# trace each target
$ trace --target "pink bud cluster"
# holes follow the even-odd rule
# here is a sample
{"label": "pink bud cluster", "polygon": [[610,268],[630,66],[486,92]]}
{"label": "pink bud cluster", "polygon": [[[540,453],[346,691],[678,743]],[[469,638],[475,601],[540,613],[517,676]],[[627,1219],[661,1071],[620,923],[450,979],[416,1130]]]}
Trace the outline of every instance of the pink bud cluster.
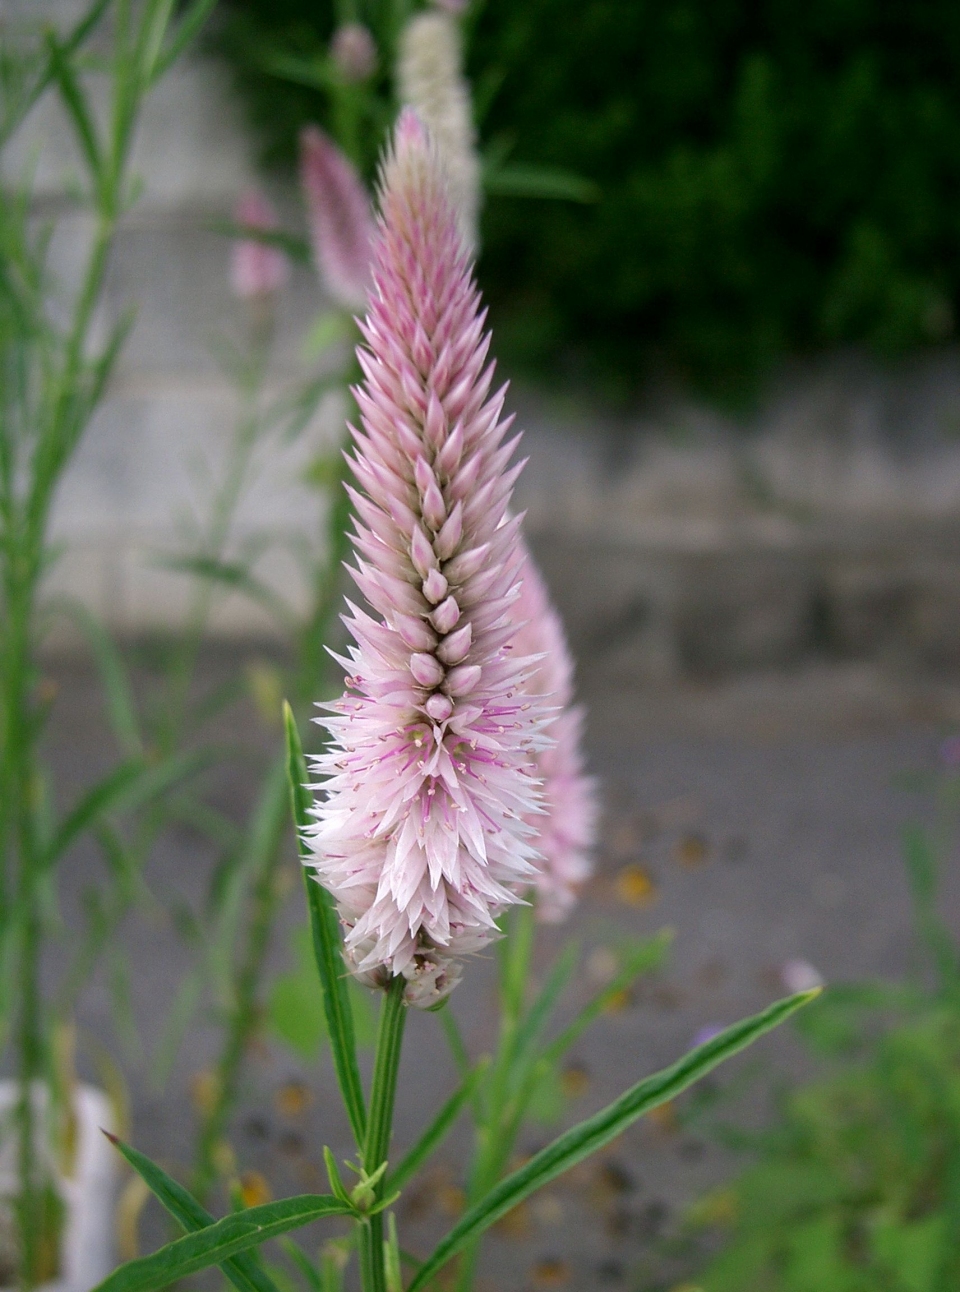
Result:
{"label": "pink bud cluster", "polygon": [[501,420],[504,391],[489,395],[494,366],[487,363],[489,336],[436,149],[413,112],[402,113],[382,175],[380,227],[374,250],[373,283],[358,356],[365,380],[355,392],[363,429],[352,429],[356,568],[350,571],[369,608],[350,605],[347,691],[326,720],[332,743],[313,765],[323,779],[311,839],[318,878],[335,897],[345,929],[345,951],[353,970],[372,986],[402,973],[410,1003],[426,1008],[442,1000],[460,978],[459,959],[497,937],[496,917],[536,880],[535,818],[541,800],[534,762],[546,746],[547,703],[526,689],[533,663],[511,649],[522,562],[518,519],[508,515],[512,486],[522,464],[510,466],[517,440],[504,442],[511,419]]}
{"label": "pink bud cluster", "polygon": [[[289,264],[285,255],[276,247],[252,238],[240,238],[232,243],[230,275],[233,292],[241,300],[265,300],[281,289],[286,283],[289,273]],[[278,219],[272,206],[265,196],[257,190],[249,190],[240,198],[235,210],[235,218],[238,226],[270,233],[278,228]]]}
{"label": "pink bud cluster", "polygon": [[531,554],[524,545],[521,594],[513,613],[521,625],[512,641],[512,648],[522,657],[537,657],[537,664],[526,684],[528,691],[544,696],[557,713],[549,728],[552,743],[538,752],[535,763],[543,794],[542,813],[532,820],[539,832],[538,847],[541,854],[536,878],[537,916],[546,923],[563,921],[576,902],[581,887],[590,876],[598,810],[594,780],[585,774],[581,745],[583,710],[573,704],[574,665],[561,621]]}
{"label": "pink bud cluster", "polygon": [[334,301],[350,311],[363,309],[369,284],[374,225],[369,199],[360,177],[351,163],[328,135],[317,126],[307,126],[300,135],[300,180],[306,203],[311,242],[315,263],[322,282]]}

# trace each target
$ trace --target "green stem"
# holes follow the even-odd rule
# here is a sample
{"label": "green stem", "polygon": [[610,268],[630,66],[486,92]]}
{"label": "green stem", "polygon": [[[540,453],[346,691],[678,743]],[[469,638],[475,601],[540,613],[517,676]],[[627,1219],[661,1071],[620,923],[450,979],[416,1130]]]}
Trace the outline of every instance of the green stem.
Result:
{"label": "green stem", "polygon": [[[366,1136],[362,1151],[363,1166],[368,1173],[374,1172],[388,1157],[391,1135],[394,1103],[407,1007],[404,1000],[405,978],[396,975],[388,986],[381,1010]],[[386,1292],[382,1213],[360,1222],[360,1243],[361,1280],[363,1292]],[[376,1187],[375,1197],[379,1202],[383,1187],[382,1179]]]}
{"label": "green stem", "polygon": [[217,1174],[217,1148],[224,1138],[227,1122],[236,1102],[244,1055],[258,1022],[258,993],[280,895],[277,877],[287,816],[286,766],[282,760],[272,769],[267,785],[266,813],[269,818],[269,836],[253,891],[253,909],[247,933],[245,953],[238,972],[226,1039],[217,1065],[213,1105],[205,1118],[197,1152],[197,1163],[192,1191],[202,1203]]}
{"label": "green stem", "polygon": [[[474,1160],[467,1187],[467,1205],[472,1206],[492,1188],[499,1178],[512,1150],[517,1127],[507,1136],[511,1076],[519,1039],[535,931],[534,909],[531,904],[514,909],[506,936],[500,944],[499,964],[501,1012],[497,1051],[481,1119],[476,1123]],[[466,1247],[462,1255],[457,1282],[458,1292],[468,1292],[472,1288],[479,1247],[478,1241]]]}

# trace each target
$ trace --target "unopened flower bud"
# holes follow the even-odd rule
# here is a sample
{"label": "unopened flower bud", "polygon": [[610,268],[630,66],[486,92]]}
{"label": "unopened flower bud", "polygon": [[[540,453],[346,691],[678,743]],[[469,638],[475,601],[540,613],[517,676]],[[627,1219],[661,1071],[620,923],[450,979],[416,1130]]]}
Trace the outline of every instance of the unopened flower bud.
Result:
{"label": "unopened flower bud", "polygon": [[[262,300],[270,297],[284,286],[289,276],[289,263],[283,252],[277,247],[253,238],[241,238],[234,241],[232,246],[230,278],[234,294],[242,300]],[[240,198],[235,210],[235,222],[245,229],[269,232],[278,229],[278,220],[272,205],[259,190],[249,190]]]}
{"label": "unopened flower bud", "polygon": [[331,40],[330,49],[331,56],[344,82],[353,83],[362,82],[370,77],[376,69],[377,61],[377,49],[368,27],[354,21],[342,25],[335,31]]}
{"label": "unopened flower bud", "polygon": [[374,226],[369,200],[360,178],[352,164],[324,131],[314,125],[302,130],[300,141],[300,179],[306,203],[314,260],[322,282],[334,299],[348,310],[362,309],[370,279],[370,261]]}

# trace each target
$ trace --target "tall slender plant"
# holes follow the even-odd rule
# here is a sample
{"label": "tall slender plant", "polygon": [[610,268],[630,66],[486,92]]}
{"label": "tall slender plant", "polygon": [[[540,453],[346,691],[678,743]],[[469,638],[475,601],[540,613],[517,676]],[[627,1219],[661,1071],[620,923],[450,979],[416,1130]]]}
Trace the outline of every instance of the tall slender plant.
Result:
{"label": "tall slender plant", "polygon": [[[288,770],[303,859],[315,954],[338,1084],[356,1143],[355,1184],[346,1184],[330,1151],[325,1150],[331,1192],[266,1203],[215,1220],[192,1195],[126,1144],[120,1151],[188,1233],[151,1255],[125,1264],[100,1285],[100,1292],[147,1292],[215,1264],[241,1292],[268,1292],[276,1285],[254,1249],[315,1219],[336,1216],[351,1218],[363,1292],[402,1292],[404,1260],[412,1269],[406,1292],[418,1292],[513,1207],[793,1013],[817,992],[798,993],[713,1037],[562,1135],[507,1176],[483,1178],[462,1218],[422,1263],[404,1255],[390,1208],[477,1088],[474,1072],[399,1162],[392,1150],[392,1119],[407,1008],[443,1008],[470,953],[498,938],[497,915],[518,906],[537,876],[537,752],[549,745],[547,699],[527,686],[537,661],[514,656],[512,609],[523,587],[518,521],[509,517],[515,441],[504,442],[503,391],[491,398],[483,315],[438,152],[414,113],[404,113],[382,171],[381,218],[359,360],[365,379],[357,394],[362,425],[354,431],[354,578],[368,608],[351,607],[346,692],[330,709],[331,745],[313,765],[322,782],[313,805],[296,725],[286,708]],[[358,1066],[347,972],[384,994],[371,1085],[365,1093]],[[318,1287],[321,1278],[303,1251],[295,1247],[297,1267]],[[524,1046],[513,1045],[507,1062],[507,1085]]]}
{"label": "tall slender plant", "polygon": [[[57,555],[50,539],[50,514],[56,491],[105,389],[132,318],[121,317],[101,340],[98,319],[114,233],[135,192],[130,160],[139,113],[148,93],[199,31],[213,0],[193,0],[175,21],[170,0],[97,0],[65,36],[50,28],[6,41],[0,54],[0,146],[6,149],[41,96],[57,92],[75,139],[83,176],[79,201],[92,219],[77,284],[66,300],[58,295],[47,256],[54,227],[35,214],[29,174],[19,183],[5,170],[0,206],[0,962],[3,972],[0,1026],[15,1055],[18,1086],[15,1115],[19,1182],[16,1206],[20,1280],[27,1288],[57,1273],[59,1202],[41,1113],[43,1098],[56,1088],[51,1042],[54,1011],[41,983],[41,959],[50,924],[50,892],[59,862],[80,833],[123,801],[157,786],[157,774],[135,751],[63,815],[56,813],[40,750],[49,704],[40,685],[38,658],[53,610],[44,596],[44,581]],[[83,62],[95,37],[107,37],[105,115],[92,107]]]}

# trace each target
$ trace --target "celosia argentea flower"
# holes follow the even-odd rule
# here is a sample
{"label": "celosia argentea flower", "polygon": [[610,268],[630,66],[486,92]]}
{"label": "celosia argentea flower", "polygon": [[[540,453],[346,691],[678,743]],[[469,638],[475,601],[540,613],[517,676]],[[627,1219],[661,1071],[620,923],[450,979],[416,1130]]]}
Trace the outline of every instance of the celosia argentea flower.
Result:
{"label": "celosia argentea flower", "polygon": [[369,199],[360,176],[349,160],[326,133],[316,126],[306,126],[300,135],[300,180],[306,203],[313,255],[321,280],[334,300],[351,311],[364,308],[370,278],[370,264],[374,227]]}
{"label": "celosia argentea flower", "polygon": [[533,760],[547,744],[548,703],[523,691],[532,663],[507,647],[516,630],[511,610],[520,592],[519,520],[507,514],[518,466],[509,467],[516,441],[504,443],[503,392],[489,396],[493,365],[485,366],[489,340],[437,150],[414,112],[403,112],[381,178],[381,222],[375,248],[371,296],[358,355],[366,380],[355,393],[362,417],[352,469],[360,488],[351,492],[357,515],[353,576],[373,613],[351,605],[347,692],[332,708],[330,748],[313,765],[324,779],[311,839],[318,878],[335,897],[345,929],[345,950],[352,969],[371,986],[404,974],[409,1002],[426,1008],[442,1000],[460,978],[458,960],[496,937],[495,918],[536,881],[534,819],[540,798]]}
{"label": "celosia argentea flower", "polygon": [[541,854],[536,881],[538,918],[546,922],[558,922],[568,915],[593,868],[591,854],[595,838],[597,806],[594,780],[586,775],[580,745],[584,711],[573,703],[574,665],[560,618],[532,557],[524,545],[522,593],[513,610],[513,618],[521,624],[510,646],[522,657],[538,657],[536,666],[525,685],[529,692],[543,695],[558,712],[549,729],[552,743],[536,755],[536,772],[543,782],[543,811],[535,821],[539,834],[538,847]]}

